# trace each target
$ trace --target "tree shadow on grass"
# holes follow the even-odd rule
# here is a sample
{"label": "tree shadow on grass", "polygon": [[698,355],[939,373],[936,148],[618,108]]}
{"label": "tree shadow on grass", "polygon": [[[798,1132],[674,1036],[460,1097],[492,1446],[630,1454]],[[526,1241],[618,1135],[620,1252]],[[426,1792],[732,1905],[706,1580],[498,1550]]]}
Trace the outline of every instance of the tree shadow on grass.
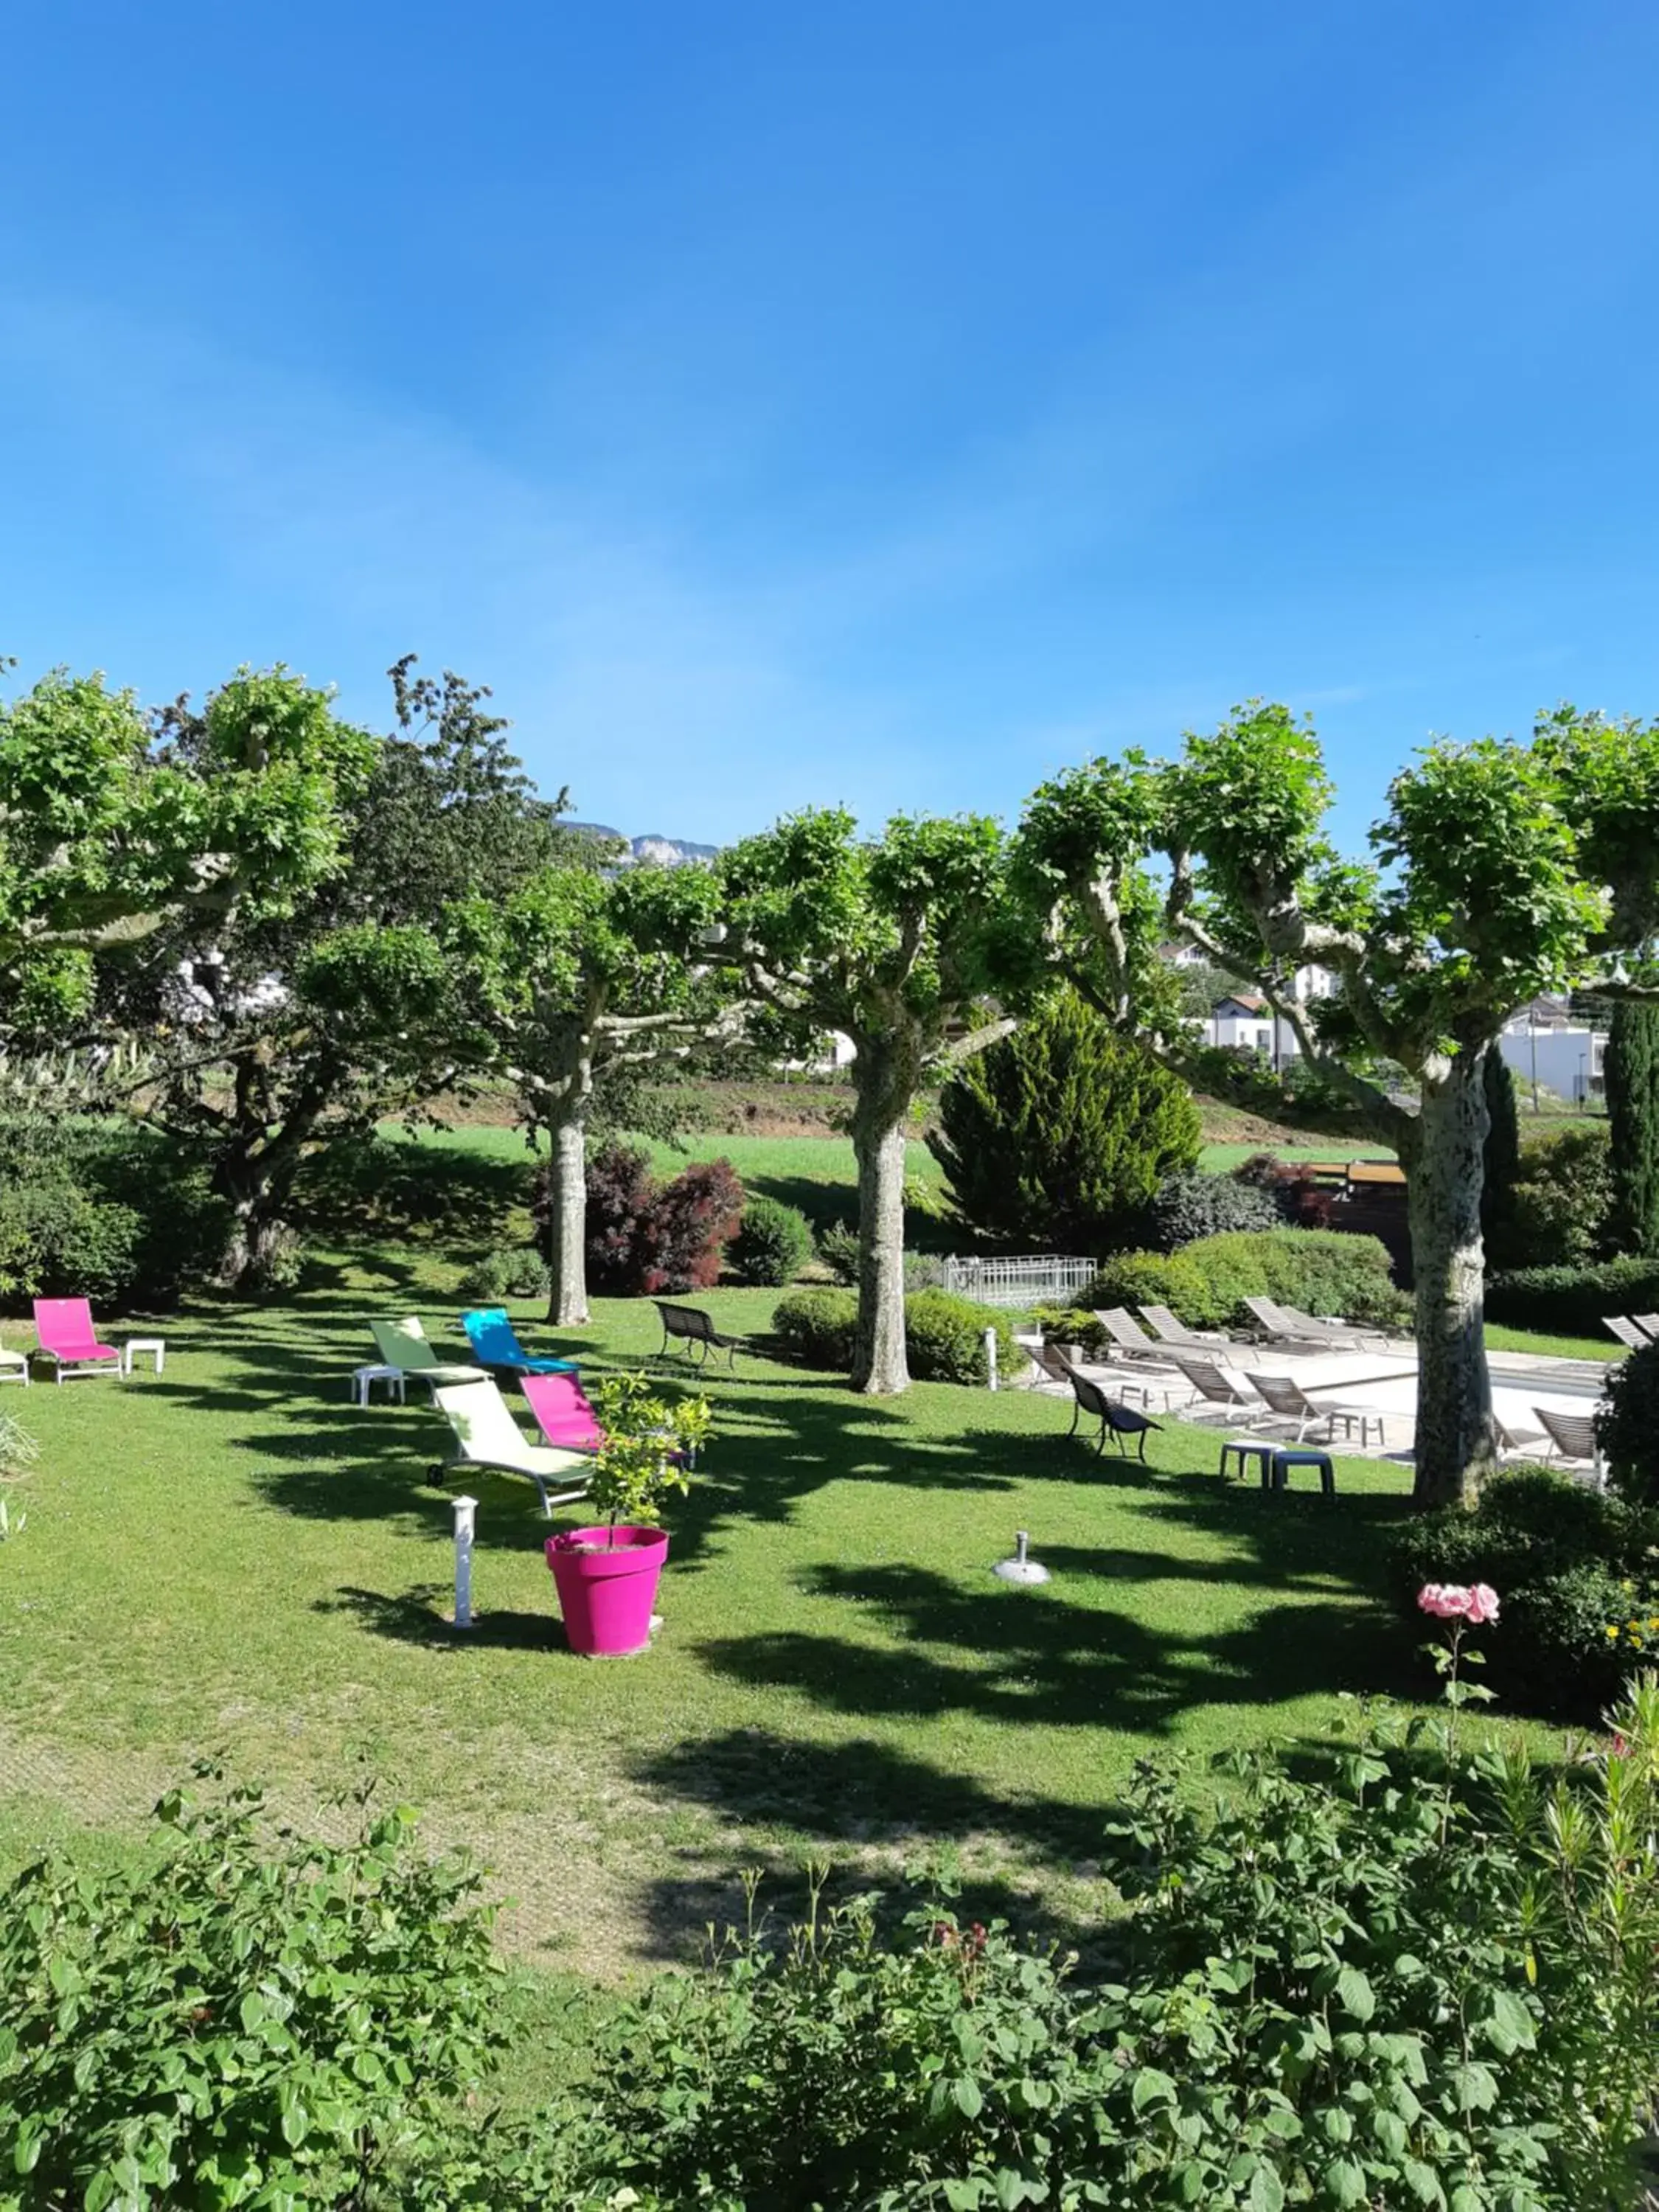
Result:
{"label": "tree shadow on grass", "polygon": [[[694,1804],[716,1817],[727,1832],[726,1849],[712,1867],[707,1846],[679,1854],[684,1869],[653,1876],[642,1899],[652,1956],[684,1956],[688,1929],[742,1923],[744,1869],[762,1875],[761,1906],[775,1922],[799,1917],[806,1905],[811,1863],[830,1867],[828,1899],[881,1889],[881,1922],[890,1935],[906,1913],[953,1890],[951,1904],[963,1919],[1006,1919],[1030,1940],[1078,1951],[1091,1966],[1102,1964],[1112,1948],[1113,1904],[1099,1883],[1067,1883],[1063,1898],[1054,1877],[1097,1849],[1106,1813],[1034,1795],[1017,1800],[872,1738],[836,1745],[799,1741],[764,1729],[738,1729],[686,1741],[635,1760],[632,1777],[656,1794]],[[780,1841],[781,1828],[802,1840]]]}
{"label": "tree shadow on grass", "polygon": [[[843,1598],[869,1610],[896,1645],[801,1630],[703,1640],[697,1655],[715,1671],[758,1689],[791,1688],[825,1711],[917,1723],[963,1713],[996,1724],[1109,1729],[1149,1737],[1169,1735],[1184,1713],[1200,1705],[1273,1705],[1317,1694],[1387,1689],[1404,1681],[1397,1635],[1388,1618],[1362,1600],[1299,1601],[1291,1617],[1273,1604],[1225,1625],[1212,1626],[1196,1601],[1188,1624],[1153,1627],[1121,1608],[1074,1601],[1052,1584],[1040,1590],[994,1588],[982,1592],[927,1568],[888,1563],[817,1569],[811,1579],[817,1595]],[[1223,1568],[1216,1581],[1237,1581]]]}
{"label": "tree shadow on grass", "polygon": [[528,1205],[535,1162],[527,1150],[522,1160],[380,1136],[331,1146],[307,1165],[297,1190],[294,1218],[302,1231],[330,1239],[412,1237],[425,1242],[453,1242],[483,1248],[506,1241],[513,1212]]}

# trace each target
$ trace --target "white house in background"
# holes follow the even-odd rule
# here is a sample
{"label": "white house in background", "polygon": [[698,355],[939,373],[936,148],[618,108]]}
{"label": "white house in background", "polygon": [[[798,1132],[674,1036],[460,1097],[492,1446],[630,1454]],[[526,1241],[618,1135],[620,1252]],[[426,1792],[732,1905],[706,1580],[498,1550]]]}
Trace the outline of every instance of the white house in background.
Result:
{"label": "white house in background", "polygon": [[[1212,1046],[1264,1055],[1276,1065],[1299,1054],[1299,1046],[1293,1028],[1257,994],[1243,988],[1218,1001],[1204,1026],[1205,1042]],[[1316,964],[1299,969],[1292,980],[1291,996],[1301,1006],[1334,994],[1339,986],[1335,973]]]}
{"label": "white house in background", "polygon": [[1604,1057],[1607,1036],[1602,1032],[1571,1020],[1565,1000],[1539,999],[1508,1023],[1498,1040],[1499,1051],[1519,1085],[1528,1089],[1533,1085],[1577,1103],[1604,1096]]}

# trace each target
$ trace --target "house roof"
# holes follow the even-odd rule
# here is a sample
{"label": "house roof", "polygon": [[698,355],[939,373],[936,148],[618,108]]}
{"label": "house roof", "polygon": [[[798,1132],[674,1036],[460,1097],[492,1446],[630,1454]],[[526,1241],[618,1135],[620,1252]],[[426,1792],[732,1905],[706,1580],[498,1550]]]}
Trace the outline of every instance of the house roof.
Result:
{"label": "house roof", "polygon": [[1223,1016],[1228,1008],[1236,1008],[1253,1016],[1263,1016],[1270,1012],[1267,1001],[1258,994],[1242,992],[1230,994],[1218,1002],[1214,1010],[1216,1016]]}

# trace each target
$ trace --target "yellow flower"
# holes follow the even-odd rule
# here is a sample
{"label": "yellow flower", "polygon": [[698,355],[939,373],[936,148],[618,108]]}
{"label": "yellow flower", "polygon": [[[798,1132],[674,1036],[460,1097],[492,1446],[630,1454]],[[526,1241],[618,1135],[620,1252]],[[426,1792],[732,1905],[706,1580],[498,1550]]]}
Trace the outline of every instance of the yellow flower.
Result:
{"label": "yellow flower", "polygon": [[1607,1624],[1604,1633],[1609,1639],[1616,1639],[1620,1632],[1617,1624]]}

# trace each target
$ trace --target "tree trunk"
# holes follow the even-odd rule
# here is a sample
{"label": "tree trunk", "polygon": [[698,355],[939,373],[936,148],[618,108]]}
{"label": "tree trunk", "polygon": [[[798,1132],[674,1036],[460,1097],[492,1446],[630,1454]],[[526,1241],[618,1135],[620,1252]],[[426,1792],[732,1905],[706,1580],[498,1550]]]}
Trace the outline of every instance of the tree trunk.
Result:
{"label": "tree trunk", "polygon": [[890,1043],[872,1045],[860,1039],[853,1068],[856,1097],[853,1122],[860,1204],[859,1303],[853,1377],[854,1388],[870,1395],[896,1395],[909,1386],[905,1331],[903,1259],[904,1228],[903,1189],[908,1114],[915,1084],[907,1079],[908,1056]]}
{"label": "tree trunk", "polygon": [[1420,1110],[1407,1159],[1419,1364],[1413,1499],[1422,1508],[1473,1504],[1482,1480],[1496,1466],[1496,1437],[1484,1336],[1484,1256],[1480,1223],[1484,1146],[1489,1125],[1483,1074],[1484,1048],[1453,1054],[1443,1076],[1423,1081]]}
{"label": "tree trunk", "polygon": [[216,1273],[222,1286],[242,1295],[259,1288],[281,1244],[296,1163],[269,1147],[256,1152],[236,1151],[221,1160],[215,1176],[216,1185],[230,1206],[230,1221]]}
{"label": "tree trunk", "polygon": [[559,1327],[583,1326],[590,1320],[586,1288],[586,1119],[592,1079],[590,1065],[584,1060],[581,1067],[586,1080],[578,1080],[557,1105],[550,1127],[551,1146],[548,1172],[548,1260],[550,1280],[547,1321]]}

